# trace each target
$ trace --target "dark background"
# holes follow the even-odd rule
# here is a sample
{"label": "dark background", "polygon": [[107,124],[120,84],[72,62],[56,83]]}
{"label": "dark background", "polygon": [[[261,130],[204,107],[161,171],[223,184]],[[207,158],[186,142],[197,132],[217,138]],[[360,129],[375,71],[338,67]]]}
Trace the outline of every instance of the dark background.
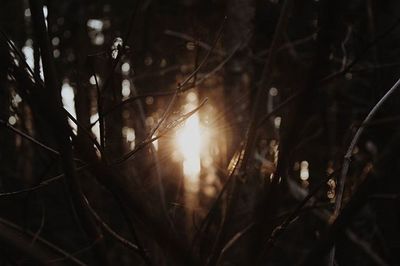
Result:
{"label": "dark background", "polygon": [[[371,121],[363,125],[364,118],[400,77],[400,2],[371,0],[328,1],[266,0],[80,1],[2,0],[0,12],[0,262],[4,265],[74,264],[107,265],[398,265],[400,248],[399,210],[399,93],[395,92],[388,97]],[[176,159],[175,132],[187,118],[184,109],[187,94],[195,92],[199,105],[206,97],[208,102],[197,111],[201,123],[213,131],[206,149],[213,166],[202,166],[195,208],[188,203],[181,157]],[[78,130],[72,131],[62,107],[61,89],[64,83],[73,87]],[[349,172],[341,174],[345,153],[361,124],[364,131],[351,154]],[[96,147],[90,117],[100,112],[102,133]],[[157,151],[149,140],[149,133],[168,115],[157,131],[160,136]],[[27,53],[32,53],[32,74],[24,63]],[[130,95],[122,95],[122,80],[129,81]],[[127,140],[127,128],[134,129],[135,141]],[[41,15],[44,4],[48,12],[47,28]],[[121,71],[122,63],[129,63],[130,71]],[[340,182],[344,182],[343,198],[339,196]],[[211,182],[208,176],[212,167],[213,171]],[[102,25],[96,29],[92,22]]]}

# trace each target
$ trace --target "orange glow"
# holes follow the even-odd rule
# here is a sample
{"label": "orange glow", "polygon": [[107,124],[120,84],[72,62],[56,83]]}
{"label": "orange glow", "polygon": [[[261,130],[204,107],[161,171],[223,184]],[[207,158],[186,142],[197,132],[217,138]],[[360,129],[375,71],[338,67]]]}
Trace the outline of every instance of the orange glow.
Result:
{"label": "orange glow", "polygon": [[[182,128],[177,132],[176,137],[176,142],[180,152],[183,158],[183,170],[185,177],[185,185],[186,189],[192,192],[197,192],[199,188],[199,178],[201,167],[200,155],[202,143],[200,130],[199,117],[198,113],[194,113],[193,115],[186,120]],[[196,93],[189,93],[187,97],[188,102],[185,106],[185,112],[192,110],[197,107],[198,101]]]}

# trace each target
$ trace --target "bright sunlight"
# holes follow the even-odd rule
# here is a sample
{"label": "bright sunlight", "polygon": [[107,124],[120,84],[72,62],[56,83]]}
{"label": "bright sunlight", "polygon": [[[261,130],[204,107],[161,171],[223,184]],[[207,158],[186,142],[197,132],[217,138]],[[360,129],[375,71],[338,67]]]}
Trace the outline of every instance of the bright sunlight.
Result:
{"label": "bright sunlight", "polygon": [[[201,165],[200,156],[202,142],[199,121],[199,116],[197,112],[190,117],[186,120],[184,126],[177,132],[176,137],[176,142],[180,152],[183,158],[183,170],[185,178],[185,184],[186,190],[193,192],[197,192],[199,188],[199,178]],[[184,108],[186,112],[190,111],[197,107],[198,103],[198,99],[195,93],[192,92],[187,95],[187,103]]]}

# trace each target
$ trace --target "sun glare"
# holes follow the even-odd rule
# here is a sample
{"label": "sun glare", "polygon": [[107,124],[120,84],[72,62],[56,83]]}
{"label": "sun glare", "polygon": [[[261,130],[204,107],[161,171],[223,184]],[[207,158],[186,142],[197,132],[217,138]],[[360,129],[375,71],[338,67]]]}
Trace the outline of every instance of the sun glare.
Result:
{"label": "sun glare", "polygon": [[[181,154],[183,158],[183,172],[185,176],[185,185],[186,189],[193,192],[197,192],[199,188],[199,179],[201,164],[200,158],[201,140],[200,127],[199,122],[199,118],[198,113],[194,113],[193,115],[186,120],[183,127],[177,132],[176,139],[177,145]],[[197,95],[193,92],[188,94],[187,98],[187,102],[188,102],[185,106],[185,112],[192,110],[197,107],[198,101]]]}

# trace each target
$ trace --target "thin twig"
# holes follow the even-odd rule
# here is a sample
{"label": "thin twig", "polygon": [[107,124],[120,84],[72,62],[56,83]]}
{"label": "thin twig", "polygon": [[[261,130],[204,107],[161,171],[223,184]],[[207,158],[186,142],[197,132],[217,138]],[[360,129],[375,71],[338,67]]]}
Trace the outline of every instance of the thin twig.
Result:
{"label": "thin twig", "polygon": [[[364,120],[362,124],[358,129],[355,134],[344,156],[341,173],[340,177],[337,182],[338,183],[335,202],[334,211],[331,218],[331,222],[336,220],[341,210],[345,185],[348,171],[349,169],[352,156],[354,149],[359,141],[360,137],[364,130],[366,124],[370,123],[372,119],[377,112],[390,97],[398,88],[400,84],[400,79],[398,79],[396,83],[392,86],[390,90],[385,93],[385,94],[372,109]],[[330,253],[330,260],[331,266],[335,256],[335,247],[333,246]]]}
{"label": "thin twig", "polygon": [[225,245],[222,249],[217,260],[216,265],[220,265],[222,259],[225,253],[244,235],[254,226],[254,223],[251,223],[248,225],[243,229],[234,235]]}
{"label": "thin twig", "polygon": [[43,82],[42,80],[38,78],[38,76],[34,74],[34,72],[30,66],[29,66],[21,52],[15,45],[3,30],[0,29],[0,33],[12,49],[18,56],[20,60],[24,66],[32,76],[38,84],[43,84]]}
{"label": "thin twig", "polygon": [[[127,46],[123,43],[123,47],[117,47],[118,51],[117,57],[113,60],[110,73],[108,75],[105,80],[102,90],[104,92],[107,90],[111,82],[112,78],[112,76],[123,55],[123,52],[125,52]],[[133,25],[134,22],[139,9],[139,2],[141,1],[137,1],[134,7],[129,20],[129,24],[124,36],[123,42],[128,42],[129,39],[132,31]]]}
{"label": "thin twig", "polygon": [[318,191],[320,191],[329,179],[331,179],[340,169],[341,168],[337,169],[336,169],[331,173],[320,181],[309,193],[296,207],[284,221],[272,231],[272,233],[269,237],[265,243],[264,252],[268,251],[268,249],[272,247],[277,239],[287,228],[292,222],[299,214],[307,203],[315,196]]}
{"label": "thin twig", "polygon": [[[171,91],[159,92],[151,92],[143,94],[136,95],[124,100],[107,110],[105,110],[103,115],[106,116],[125,105],[133,102],[139,100],[144,99],[148,97],[163,97],[173,95],[177,90],[169,90]],[[238,50],[240,48],[240,44],[238,44],[227,57],[223,60],[213,69],[197,80],[194,86],[198,86],[222,69],[227,62],[231,59]],[[181,86],[180,91],[184,92],[190,89],[193,86]],[[92,128],[100,119],[96,119],[91,125]]]}
{"label": "thin twig", "polygon": [[[54,252],[62,255],[71,262],[76,263],[74,264],[84,266],[87,264],[85,264],[71,254],[52,243],[46,240],[39,236],[38,235],[37,242]],[[30,237],[33,237],[34,235],[32,232],[28,231],[13,223],[3,218],[0,218],[0,224],[9,228],[10,228]]]}
{"label": "thin twig", "polygon": [[342,205],[343,194],[344,188],[345,183],[351,160],[353,151],[359,140],[361,135],[364,131],[366,125],[371,122],[372,119],[378,111],[383,105],[390,97],[399,88],[400,84],[400,79],[398,79],[396,83],[392,86],[390,90],[385,93],[385,94],[372,109],[367,116],[363,121],[361,126],[359,127],[354,136],[344,156],[342,170],[340,178],[338,181],[338,186],[336,199],[335,204],[335,208],[333,216],[333,219],[335,219],[339,213]]}
{"label": "thin twig", "polygon": [[158,129],[162,124],[168,117],[171,109],[176,100],[178,95],[181,91],[181,90],[192,78],[196,77],[196,76],[199,71],[207,61],[213,50],[216,46],[218,41],[219,40],[227,18],[225,16],[224,19],[218,31],[212,47],[208,52],[196,69],[188,76],[185,79],[182,83],[178,84],[178,85],[174,94],[172,98],[168,104],[166,109],[163,114],[161,118],[149,135],[151,137],[155,134]]}
{"label": "thin twig", "polygon": [[[358,55],[352,62],[347,65],[345,69],[331,74],[321,79],[318,83],[321,85],[325,84],[351,71],[354,66],[360,61],[365,54],[367,52],[393,31],[395,30],[400,23],[400,18],[386,30],[369,43],[367,45],[365,49],[360,53]],[[290,96],[276,108],[277,110],[270,114],[268,114],[261,118],[258,126],[260,126],[264,123],[274,114],[279,110],[291,103],[298,97],[308,90],[304,88],[298,91],[297,91],[292,95]]]}
{"label": "thin twig", "polygon": [[69,256],[76,256],[86,252],[93,248],[94,246],[98,244],[99,240],[95,240],[90,244],[89,245],[74,251],[69,254],[65,255],[62,257],[61,257],[47,261],[46,264],[53,264],[57,263],[58,264],[62,261],[69,259]]}
{"label": "thin twig", "polygon": [[133,222],[123,201],[118,197],[116,197],[117,202],[125,219],[128,224],[130,230],[137,247],[138,247],[138,252],[147,266],[152,266],[153,264],[150,258],[148,253],[141,242],[137,233],[134,227]]}
{"label": "thin twig", "polygon": [[114,237],[114,238],[125,246],[138,253],[140,251],[139,250],[138,246],[132,243],[128,240],[124,238],[117,233],[103,220],[91,206],[89,202],[85,196],[85,200],[87,205],[88,210],[90,211],[93,216],[109,234]]}
{"label": "thin twig", "polygon": [[276,56],[282,36],[281,36],[287,24],[288,20],[288,13],[291,6],[292,0],[285,0],[282,5],[281,13],[280,14],[277,25],[276,24],[274,35],[270,47],[270,51],[269,55],[266,60],[261,74],[261,78],[257,85],[256,95],[255,100],[254,108],[252,110],[248,128],[246,134],[246,140],[244,148],[243,159],[240,166],[239,171],[243,173],[246,169],[249,157],[253,150],[256,142],[256,133],[258,126],[260,106],[264,105],[262,94],[264,90],[264,87],[270,78],[268,75],[268,73],[272,68],[275,63]]}
{"label": "thin twig", "polygon": [[[32,187],[19,190],[15,191],[9,192],[0,193],[0,198],[14,196],[21,194],[32,192],[37,190],[48,185],[53,182],[59,180],[65,176],[65,174],[63,173],[48,179],[41,182],[37,185]],[[80,167],[75,168],[77,172],[84,170],[90,165],[84,165]]]}
{"label": "thin twig", "polygon": [[41,222],[38,229],[35,234],[33,238],[32,237],[31,245],[34,245],[36,241],[40,235],[41,232],[44,227],[46,215],[46,210],[44,206],[44,202],[42,205],[42,215]]}
{"label": "thin twig", "polygon": [[133,149],[133,150],[124,155],[120,158],[115,161],[112,165],[117,165],[122,163],[144,148],[149,144],[157,140],[182,123],[201,108],[207,101],[207,97],[200,105],[191,111],[183,115],[174,121],[166,125],[164,129],[156,136],[154,136],[154,132],[152,135],[149,134],[148,138],[147,138]]}
{"label": "thin twig", "polygon": [[352,32],[352,27],[350,24],[347,28],[347,32],[344,40],[342,41],[341,46],[343,54],[342,65],[341,71],[342,70],[344,70],[347,64],[348,56],[347,50],[346,47],[347,43],[349,40],[351,36]]}
{"label": "thin twig", "polygon": [[346,229],[346,236],[357,246],[364,252],[364,254],[368,256],[374,263],[374,265],[385,266],[389,266],[371,247],[369,243],[362,239],[356,234],[352,231],[348,229],[347,231]]}
{"label": "thin twig", "polygon": [[[212,46],[204,42],[198,40],[187,34],[171,30],[168,29],[164,31],[164,34],[167,35],[185,40],[186,41],[193,42],[197,42],[198,46],[208,51],[212,50]],[[219,55],[221,56],[225,56],[225,54],[223,51],[217,50],[214,49],[214,53]]]}
{"label": "thin twig", "polygon": [[322,84],[333,79],[340,76],[344,75],[344,74],[349,72],[363,57],[372,47],[374,47],[381,41],[397,28],[398,25],[400,25],[400,18],[398,18],[390,27],[381,34],[377,36],[369,43],[367,45],[357,56],[357,57],[348,64],[345,68],[338,71],[329,75],[321,80]]}
{"label": "thin twig", "polygon": [[[104,154],[104,151],[99,143],[93,136],[71,113],[69,113],[65,108],[64,111],[69,119],[83,132],[85,133],[85,134],[95,146],[98,150],[99,150],[100,154]],[[72,134],[71,137],[73,137],[76,135]]]}
{"label": "thin twig", "polygon": [[59,156],[60,154],[59,152],[52,148],[35,139],[27,134],[18,129],[11,125],[7,122],[1,119],[0,120],[0,124],[4,125],[5,127],[13,132],[26,139],[37,145],[42,148],[54,154]]}

